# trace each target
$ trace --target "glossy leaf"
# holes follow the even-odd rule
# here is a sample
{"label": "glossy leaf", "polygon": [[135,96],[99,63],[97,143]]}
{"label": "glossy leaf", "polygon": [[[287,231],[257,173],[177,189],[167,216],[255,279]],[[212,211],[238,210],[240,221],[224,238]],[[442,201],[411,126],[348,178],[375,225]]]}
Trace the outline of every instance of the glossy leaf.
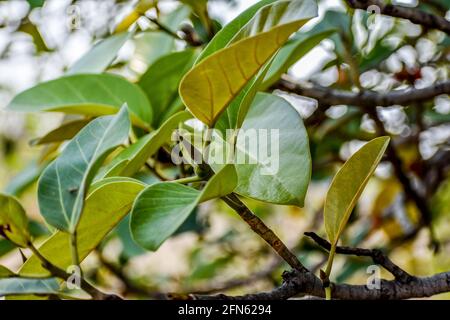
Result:
{"label": "glossy leaf", "polygon": [[59,157],[46,168],[39,181],[38,196],[40,211],[48,223],[61,230],[73,232],[77,226],[83,207],[86,191],[95,173],[107,154],[119,145],[124,142],[128,135],[130,128],[129,115],[126,106],[123,106],[117,115],[97,118],[88,125],[68,144]]}
{"label": "glossy leaf", "polygon": [[28,243],[30,242],[31,238],[28,227],[28,219],[26,215],[25,211],[21,204],[14,198],[8,195],[0,194],[0,236],[4,237],[20,247],[28,247]]}
{"label": "glossy leaf", "polygon": [[185,111],[181,111],[170,118],[157,130],[143,137],[135,143],[122,151],[100,172],[99,177],[114,176],[132,176],[140,170],[145,164],[148,159],[152,156],[168,141],[170,141],[171,133],[177,128],[180,123],[192,118],[189,112]]}
{"label": "glossy leaf", "polygon": [[272,3],[276,2],[278,0],[261,0],[256,3],[247,9],[226,25],[218,32],[201,53],[197,59],[196,64],[203,60],[215,52],[228,46],[236,35],[254,16],[261,8]]}
{"label": "glossy leaf", "polygon": [[64,123],[59,127],[51,131],[42,137],[40,138],[34,139],[30,141],[30,145],[34,146],[57,142],[61,142],[63,141],[72,139],[80,130],[88,124],[92,120],[86,119],[79,119],[81,120],[76,120]]}
{"label": "glossy leaf", "polygon": [[[93,186],[86,200],[84,211],[77,228],[78,248],[80,260],[83,260],[90,252],[96,248],[103,239],[123,218],[131,209],[133,202],[136,197],[144,188],[144,184],[136,180],[128,178],[109,178],[98,182]],[[53,263],[64,270],[72,264],[70,249],[70,235],[62,231],[58,231],[44,242],[39,248],[40,252]],[[37,277],[45,277],[49,275],[48,271],[42,267],[39,259],[33,255],[25,262],[19,272],[20,276]]]}
{"label": "glossy leaf", "polygon": [[233,191],[237,183],[237,176],[233,165],[227,165],[215,175],[214,175],[201,192],[191,187],[171,182],[157,183],[148,187],[138,196],[132,210],[130,223],[133,239],[142,247],[152,251],[156,251],[166,239],[173,235],[193,211],[198,204],[204,201],[229,194]]}
{"label": "glossy leaf", "polygon": [[343,166],[338,172],[334,178],[327,194],[324,210],[324,219],[326,231],[330,242],[335,246],[342,232],[346,225],[351,213],[367,183],[380,161],[389,143],[389,137],[380,137],[370,141],[358,150]]}
{"label": "glossy leaf", "polygon": [[[246,147],[245,136],[238,135],[236,157],[250,157],[257,160],[255,164],[244,164],[235,166],[240,180],[236,191],[242,195],[264,201],[278,204],[303,205],[310,179],[311,171],[311,159],[309,147],[308,136],[301,117],[291,104],[282,98],[268,94],[258,93],[242,126],[243,132],[247,130],[267,130],[267,141],[272,145],[272,137],[276,137],[275,133],[278,129],[279,137],[273,141],[278,143],[279,147],[272,150],[276,153],[265,157],[264,153],[254,154],[251,148]],[[259,144],[264,143],[259,136]],[[266,148],[270,152],[271,146]]]}
{"label": "glossy leaf", "polygon": [[183,79],[180,86],[180,94],[186,106],[197,118],[209,126],[213,126],[220,115],[227,106],[288,39],[290,35],[300,28],[306,22],[317,15],[317,5],[314,0],[278,1],[259,10],[253,19],[232,39],[236,42],[206,58],[192,69]]}
{"label": "glossy leaf", "polygon": [[97,75],[92,74],[88,75],[73,75],[42,83],[17,95],[8,106],[9,110],[31,112],[50,111],[97,116],[116,113],[125,102],[127,104],[132,115],[133,123],[142,127],[148,127],[152,120],[152,110],[149,102],[145,95],[139,87],[118,76],[107,74],[101,74]]}
{"label": "glossy leaf", "polygon": [[84,55],[72,66],[68,69],[67,74],[99,73],[101,73],[105,71],[115,59],[119,51],[130,38],[132,33],[124,32],[109,37],[99,42],[90,50]]}
{"label": "glossy leaf", "polygon": [[0,296],[15,295],[44,294],[42,295],[58,294],[59,290],[59,285],[58,280],[54,278],[44,279],[36,279],[14,278],[9,278],[5,279],[0,279]]}
{"label": "glossy leaf", "polygon": [[[239,182],[236,192],[244,196],[275,204],[303,206],[304,200],[310,180],[311,170],[311,160],[308,137],[301,116],[287,101],[280,97],[264,93],[258,93],[250,108],[249,112],[237,137],[235,161]],[[211,145],[211,153],[215,152],[220,159],[223,152],[223,140],[215,137]],[[218,170],[222,165],[211,164],[214,170]],[[257,143],[247,141],[253,137]]]}
{"label": "glossy leaf", "polygon": [[154,127],[158,128],[160,123],[172,115],[174,110],[170,107],[177,103],[179,110],[182,106],[181,100],[179,99],[178,88],[180,82],[185,73],[192,65],[195,54],[195,50],[189,49],[184,51],[172,53],[161,58],[151,65],[144,75],[141,78],[138,83],[145,93],[150,101],[154,111],[153,122]]}

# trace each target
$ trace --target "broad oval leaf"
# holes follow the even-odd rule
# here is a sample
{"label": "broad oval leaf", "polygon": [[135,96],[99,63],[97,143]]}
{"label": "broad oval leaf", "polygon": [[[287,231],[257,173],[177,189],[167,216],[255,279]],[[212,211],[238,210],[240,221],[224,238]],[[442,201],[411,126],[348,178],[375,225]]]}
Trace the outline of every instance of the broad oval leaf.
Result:
{"label": "broad oval leaf", "polygon": [[17,295],[41,294],[45,295],[54,294],[58,294],[60,286],[58,280],[54,278],[44,279],[33,279],[19,278],[14,278],[0,279],[0,296]]}
{"label": "broad oval leaf", "polygon": [[8,195],[0,194],[0,236],[3,236],[15,244],[21,247],[28,247],[28,243],[30,242],[31,238],[28,227],[28,219],[26,215],[25,211],[20,203],[14,198]]}
{"label": "broad oval leaf", "polygon": [[330,242],[335,246],[342,232],[346,225],[352,211],[361,194],[380,161],[389,143],[390,137],[379,137],[367,143],[348,159],[336,175],[333,180],[327,194],[324,210],[324,219],[326,231]]}
{"label": "broad oval leaf", "polygon": [[[137,195],[144,189],[145,185],[137,180],[126,178],[109,178],[103,180],[92,186],[90,193],[86,200],[86,204],[77,229],[77,238],[79,255],[81,261],[93,250],[96,248],[103,239],[123,218],[130,210]],[[44,242],[39,248],[40,253],[57,266],[65,270],[72,262],[70,250],[70,235],[62,231],[58,231]],[[24,263],[19,272],[20,276],[35,277],[45,277],[49,276],[49,272],[43,268],[39,259],[33,255]]]}
{"label": "broad oval leaf", "polygon": [[93,121],[77,134],[71,142],[65,147],[60,156],[47,167],[40,178],[38,185],[38,196],[40,211],[48,223],[61,230],[73,232],[77,226],[83,207],[86,190],[92,180],[93,176],[98,169],[107,154],[113,149],[125,141],[130,129],[129,114],[125,105],[117,115],[100,117]]}
{"label": "broad oval leaf", "polygon": [[119,34],[113,35],[103,40],[98,43],[69,68],[67,74],[97,73],[101,73],[105,71],[115,59],[119,51],[130,38],[133,34],[130,32],[124,32]]}
{"label": "broad oval leaf", "polygon": [[70,114],[81,114],[93,116],[97,116],[116,113],[125,102],[131,111],[133,123],[141,127],[147,128],[152,120],[152,111],[151,106],[146,96],[138,86],[129,82],[125,79],[116,75],[106,74],[91,74],[89,75],[73,75],[42,83],[17,95],[8,106],[10,110],[29,112],[47,111],[64,112]]}
{"label": "broad oval leaf", "polygon": [[153,121],[153,126],[156,128],[175,112],[182,108],[182,103],[179,98],[178,87],[181,80],[185,73],[192,65],[196,51],[192,49],[176,52],[164,56],[153,63],[140,79],[138,83],[146,94],[151,103],[154,112]]}
{"label": "broad oval leaf", "polygon": [[[282,98],[270,94],[258,93],[242,126],[243,132],[258,131],[259,149],[265,141],[263,132],[267,132],[267,154],[262,153],[254,154],[252,148],[246,147],[245,135],[238,135],[236,157],[249,157],[257,160],[255,164],[244,164],[236,166],[239,178],[239,184],[236,191],[242,195],[268,202],[278,204],[303,206],[311,174],[311,160],[308,136],[301,117],[291,104]],[[279,145],[274,147],[273,143]]]}
{"label": "broad oval leaf", "polygon": [[133,239],[142,247],[152,251],[156,251],[166,239],[173,235],[193,211],[199,203],[214,198],[223,196],[232,193],[237,183],[237,176],[233,165],[227,165],[215,175],[210,180],[201,192],[191,187],[171,182],[157,183],[148,187],[138,196],[132,210],[130,223]]}
{"label": "broad oval leaf", "polygon": [[238,41],[206,58],[185,75],[180,85],[180,94],[187,108],[200,120],[209,126],[213,126],[220,115],[227,106],[240,92],[243,88],[271,58],[288,39],[290,35],[297,30],[310,19],[317,15],[317,3],[313,0],[286,0],[273,3],[260,9],[255,16],[234,38]]}
{"label": "broad oval leaf", "polygon": [[[265,93],[258,93],[250,108],[242,127],[237,136],[235,161],[239,182],[236,192],[243,196],[266,202],[277,204],[303,206],[311,174],[311,160],[308,136],[300,115],[289,102],[280,97]],[[211,146],[211,153],[215,153],[219,160],[228,158],[223,155],[224,145],[223,140],[213,139]],[[214,170],[218,170],[221,166],[210,162]],[[212,162],[219,163],[219,161],[213,160]]]}

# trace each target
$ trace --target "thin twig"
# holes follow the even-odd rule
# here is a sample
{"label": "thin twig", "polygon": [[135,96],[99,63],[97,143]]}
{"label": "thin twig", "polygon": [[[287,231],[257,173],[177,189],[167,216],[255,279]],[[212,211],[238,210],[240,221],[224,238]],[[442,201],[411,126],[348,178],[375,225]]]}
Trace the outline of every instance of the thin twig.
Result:
{"label": "thin twig", "polygon": [[356,92],[338,90],[311,84],[304,84],[296,83],[293,79],[288,76],[284,75],[275,88],[316,99],[322,104],[327,105],[349,105],[373,108],[379,106],[406,105],[426,101],[442,94],[450,94],[450,81],[444,81],[424,88],[418,89],[411,88],[403,90],[396,90],[385,93],[377,92],[369,90],[363,90]]}
{"label": "thin twig", "polygon": [[375,6],[379,9],[381,14],[394,17],[406,19],[416,24],[422,25],[426,28],[438,29],[450,35],[450,22],[446,18],[442,17],[420,10],[416,8],[410,8],[404,7],[399,5],[387,4],[380,0],[346,0],[350,7],[357,9],[367,10]]}
{"label": "thin twig", "polygon": [[307,272],[307,270],[294,254],[288,248],[276,234],[258,217],[253,213],[234,193],[222,198],[223,201],[229,206],[250,226],[253,231],[257,234],[271,246],[281,258],[285,260],[292,268],[305,272]]}
{"label": "thin twig", "polygon": [[[375,249],[369,249],[357,248],[341,246],[336,246],[336,254],[352,255],[359,256],[368,257],[372,258],[373,262],[383,267],[393,275],[395,279],[402,283],[407,283],[413,280],[415,278],[409,274],[391,261],[381,250]],[[322,238],[313,232],[305,232],[304,234],[309,237],[317,244],[328,251],[331,249],[331,244],[326,240]]]}

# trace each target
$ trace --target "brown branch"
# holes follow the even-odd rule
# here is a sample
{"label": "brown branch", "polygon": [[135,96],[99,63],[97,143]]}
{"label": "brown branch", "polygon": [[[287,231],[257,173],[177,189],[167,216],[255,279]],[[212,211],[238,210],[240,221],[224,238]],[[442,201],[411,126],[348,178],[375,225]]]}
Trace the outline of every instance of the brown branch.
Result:
{"label": "brown branch", "polygon": [[242,219],[250,226],[252,230],[268,243],[276,252],[284,260],[293,268],[305,272],[309,272],[298,259],[287,247],[275,233],[258,217],[234,194],[232,194],[222,198],[224,202],[239,214]]}
{"label": "brown branch", "polygon": [[349,105],[365,107],[387,106],[396,105],[407,105],[412,103],[416,103],[429,100],[441,94],[450,94],[450,81],[445,81],[425,88],[419,89],[393,90],[387,93],[381,93],[369,90],[363,90],[359,92],[342,91],[316,85],[301,85],[293,81],[287,76],[283,76],[276,86],[276,88],[296,94],[313,98],[326,105]]}
{"label": "brown branch", "polygon": [[[411,281],[405,284],[395,280],[381,280],[379,289],[370,289],[365,285],[331,284],[332,296],[334,299],[355,300],[366,300],[387,299],[394,300],[429,297],[438,294],[450,291],[450,272],[446,272],[427,277],[416,277]],[[283,284],[272,291],[238,296],[230,296],[221,294],[217,295],[189,295],[188,299],[205,300],[284,300],[299,295],[309,295],[319,297],[324,297],[324,293],[321,280],[310,273],[303,273],[296,270],[283,273]]]}
{"label": "brown branch", "polygon": [[[391,261],[381,250],[375,249],[354,248],[352,247],[339,246],[335,249],[337,254],[352,255],[359,256],[368,257],[372,258],[373,262],[383,267],[388,271],[394,276],[396,280],[402,283],[408,283],[415,278],[409,274]],[[330,243],[313,232],[305,232],[305,235],[309,237],[317,244],[321,247],[329,251],[331,247]]]}
{"label": "brown branch", "polygon": [[401,18],[409,20],[414,23],[421,25],[426,28],[438,29],[450,35],[450,22],[443,17],[428,13],[424,11],[414,8],[410,8],[397,5],[387,4],[380,0],[346,0],[350,7],[357,9],[367,10],[371,6],[377,6],[380,10],[381,14],[393,17]]}

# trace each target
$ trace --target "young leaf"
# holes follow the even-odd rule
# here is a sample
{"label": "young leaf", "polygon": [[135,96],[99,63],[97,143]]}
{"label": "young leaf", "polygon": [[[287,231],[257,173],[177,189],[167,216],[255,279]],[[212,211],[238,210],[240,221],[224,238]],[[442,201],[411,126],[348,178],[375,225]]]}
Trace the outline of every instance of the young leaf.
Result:
{"label": "young leaf", "polygon": [[179,100],[178,87],[180,82],[184,74],[192,65],[196,50],[189,49],[184,51],[172,53],[161,58],[151,65],[144,75],[141,78],[138,83],[145,93],[150,101],[154,111],[153,124],[155,128],[159,127],[160,123],[165,120],[169,116],[168,112],[173,112],[171,106],[178,101],[178,105],[181,109],[183,103]]}
{"label": "young leaf", "polygon": [[[84,210],[77,228],[77,237],[79,256],[81,261],[93,250],[96,248],[103,239],[123,218],[131,209],[133,202],[136,197],[144,188],[144,184],[136,180],[128,178],[107,178],[93,185],[87,198]],[[58,231],[44,242],[39,248],[39,251],[54,264],[64,270],[72,264],[72,260],[70,250],[70,235],[62,231]],[[47,270],[43,268],[39,259],[33,255],[25,262],[19,272],[20,276],[35,277],[47,277],[49,274]]]}
{"label": "young leaf", "polygon": [[[235,161],[239,182],[236,192],[244,196],[266,202],[278,204],[303,206],[311,173],[311,158],[307,133],[299,113],[284,99],[274,95],[263,93],[258,93],[250,108],[249,112],[237,137]],[[211,152],[221,147],[216,145],[213,138],[211,146]],[[253,136],[257,139],[252,142],[246,141]],[[214,170],[218,170],[219,166],[211,164]],[[244,164],[242,159],[247,159]],[[254,146],[249,143],[256,143]]]}
{"label": "young leaf", "polygon": [[180,94],[187,108],[200,120],[212,127],[220,115],[230,102],[238,95],[241,90],[257,73],[287,40],[291,34],[297,30],[310,19],[317,15],[317,5],[314,0],[277,1],[273,4],[261,8],[252,20],[233,38],[236,42],[206,58],[185,75],[180,85]]}
{"label": "young leaf", "polygon": [[116,113],[123,104],[127,103],[131,113],[133,123],[146,129],[152,121],[152,111],[151,106],[146,96],[139,87],[118,76],[107,74],[91,75],[73,75],[42,83],[17,95],[7,107],[12,110],[28,112],[49,111],[64,112],[70,114],[82,114],[86,115],[97,116]]}
{"label": "young leaf", "polygon": [[125,104],[117,115],[101,117],[93,121],[77,134],[72,141],[68,144],[59,157],[46,168],[39,181],[38,190],[38,196],[40,211],[48,223],[61,230],[73,232],[77,226],[83,207],[86,190],[99,166],[107,154],[123,142],[128,136],[130,128],[129,115]]}
{"label": "young leaf", "polygon": [[72,66],[68,69],[67,74],[97,73],[101,73],[105,71],[115,59],[119,51],[130,38],[133,34],[128,32],[124,32],[109,37],[96,44],[95,46],[84,55]]}
{"label": "young leaf", "polygon": [[31,238],[28,227],[28,219],[26,215],[25,211],[20,203],[14,198],[8,195],[0,194],[0,236],[4,237],[20,247],[28,247],[28,243],[30,242]]}
{"label": "young leaf", "polygon": [[56,142],[60,142],[72,139],[82,128],[88,124],[92,120],[86,119],[82,119],[80,120],[76,120],[64,123],[59,127],[51,131],[44,136],[40,138],[34,139],[30,141],[30,145],[34,146],[46,144]]}
{"label": "young leaf", "polygon": [[324,219],[326,231],[330,242],[334,247],[336,245],[342,232],[346,225],[351,213],[367,183],[380,161],[388,145],[390,137],[380,137],[370,141],[358,150],[343,166],[338,172],[334,178],[327,194],[324,210]]}
{"label": "young leaf", "polygon": [[125,149],[114,158],[111,163],[106,166],[99,174],[99,178],[113,175],[120,176],[132,176],[142,168],[147,160],[156,153],[163,144],[170,139],[172,132],[177,128],[180,122],[181,123],[193,117],[188,111],[181,111],[170,118],[157,130],[143,137],[134,144]]}
{"label": "young leaf", "polygon": [[133,239],[142,247],[155,252],[162,244],[167,239],[178,229],[193,211],[198,204],[211,199],[229,194],[233,191],[237,183],[237,176],[233,165],[227,165],[215,175],[210,180],[202,191],[183,185],[169,182],[163,183],[157,183],[147,188],[138,196],[132,210],[130,223]]}
{"label": "young leaf", "polygon": [[14,278],[0,279],[0,296],[15,295],[42,294],[58,294],[59,290],[59,285],[58,280],[54,278],[44,279],[34,279],[18,278]]}

